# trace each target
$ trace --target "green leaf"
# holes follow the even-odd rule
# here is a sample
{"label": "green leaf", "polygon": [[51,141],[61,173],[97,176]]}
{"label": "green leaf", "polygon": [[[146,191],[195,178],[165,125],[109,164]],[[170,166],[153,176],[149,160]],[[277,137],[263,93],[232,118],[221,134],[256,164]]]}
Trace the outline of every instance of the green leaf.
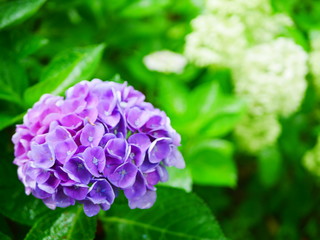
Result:
{"label": "green leaf", "polygon": [[127,239],[134,240],[139,240],[143,239],[150,240],[157,239],[170,240],[186,240],[190,239],[199,240],[226,240],[218,224],[207,207],[202,200],[192,193],[187,193],[178,189],[163,187],[159,187],[157,191],[157,200],[154,206],[149,209],[137,209],[133,210],[129,209],[127,203],[124,204],[116,203],[109,211],[104,213],[100,218],[105,224],[106,232],[115,240]]}
{"label": "green leaf", "polygon": [[204,126],[203,129],[204,134],[209,137],[219,137],[223,136],[231,131],[239,121],[245,112],[246,108],[245,102],[240,99],[236,97],[231,96],[227,96],[222,98],[219,102],[219,106],[213,110],[214,115],[207,125]]}
{"label": "green leaf", "polygon": [[10,26],[19,22],[21,22],[26,19],[33,15],[42,5],[46,0],[18,0],[16,1],[10,1],[2,3],[1,2],[0,9],[0,29]]}
{"label": "green leaf", "polygon": [[14,221],[27,225],[31,225],[35,223],[41,216],[50,210],[46,207],[42,201],[32,196],[26,196],[23,185],[18,179],[16,171],[16,167],[10,162],[6,159],[1,158],[0,161],[1,166],[0,171],[0,212],[5,216],[9,218]]}
{"label": "green leaf", "polygon": [[150,0],[137,0],[125,7],[121,14],[123,16],[132,18],[137,17],[135,18],[150,16],[160,11],[169,4],[169,0],[160,0],[156,1]]}
{"label": "green leaf", "polygon": [[191,136],[197,135],[201,128],[207,124],[211,119],[214,115],[215,108],[219,105],[217,105],[219,98],[221,98],[221,94],[219,86],[216,82],[209,83],[203,84],[194,89],[192,93],[188,99],[188,110],[186,116],[185,116],[188,122],[188,129]]}
{"label": "green leaf", "polygon": [[0,233],[0,239],[3,240],[11,240],[11,238],[5,234],[1,232]]}
{"label": "green leaf", "polygon": [[103,51],[105,47],[103,44],[93,46],[80,48],[69,50],[62,53],[55,57],[52,61],[46,68],[43,73],[41,77],[41,81],[37,84],[29,88],[25,91],[24,96],[26,103],[30,106],[40,98],[44,93],[49,93],[57,95],[61,94],[69,87],[82,80],[89,78],[93,73],[97,67],[101,59]]}
{"label": "green leaf", "polygon": [[188,157],[187,167],[190,169],[192,176],[194,182],[199,184],[208,185],[213,185],[235,187],[237,180],[237,176],[236,167],[232,157],[233,151],[233,146],[230,142],[222,140],[214,140],[202,143],[201,143],[196,146],[190,150],[190,154]]}
{"label": "green leaf", "polygon": [[169,176],[169,181],[162,183],[158,184],[160,185],[167,186],[184,189],[187,192],[191,192],[192,188],[192,177],[190,172],[187,168],[183,169],[178,169],[174,167],[171,167],[167,168]]}
{"label": "green leaf", "polygon": [[4,49],[0,49],[1,52],[0,57],[0,99],[2,99],[19,104],[22,104],[21,95],[27,85],[28,81],[25,71],[19,63],[14,56]]}
{"label": "green leaf", "polygon": [[16,50],[18,54],[19,57],[22,58],[26,57],[37,51],[39,49],[48,43],[48,39],[39,36],[33,35],[32,36],[28,36],[17,42],[16,46]]}
{"label": "green leaf", "polygon": [[275,147],[265,148],[262,152],[260,152],[258,157],[259,169],[258,171],[260,180],[266,187],[270,187],[274,185],[277,181],[279,179],[282,168],[282,158],[277,148]]}
{"label": "green leaf", "polygon": [[69,240],[78,239],[84,239],[89,240],[94,239],[96,230],[97,218],[95,217],[90,218],[85,215],[81,206],[68,208],[63,211],[61,209],[53,211],[39,219],[26,236],[25,240],[38,240],[61,239]]}
{"label": "green leaf", "polygon": [[1,130],[15,123],[19,122],[24,118],[22,117],[26,114],[25,113],[19,114],[21,115],[13,116],[9,115],[0,113],[0,130]]}

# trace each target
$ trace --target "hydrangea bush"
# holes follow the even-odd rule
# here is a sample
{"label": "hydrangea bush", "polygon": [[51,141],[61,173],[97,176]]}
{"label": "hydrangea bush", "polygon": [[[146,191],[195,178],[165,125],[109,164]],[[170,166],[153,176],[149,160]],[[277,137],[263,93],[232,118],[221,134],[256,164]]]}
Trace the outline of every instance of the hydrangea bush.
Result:
{"label": "hydrangea bush", "polygon": [[14,162],[18,167],[18,176],[25,186],[25,194],[31,194],[40,199],[51,209],[73,205],[77,202],[83,204],[86,215],[91,216],[96,215],[100,209],[108,210],[112,204],[119,191],[123,191],[129,202],[130,208],[150,208],[156,200],[156,183],[168,181],[168,175],[166,167],[173,166],[179,168],[185,168],[184,160],[177,148],[180,144],[180,135],[170,126],[170,121],[166,114],[145,101],[145,96],[140,92],[125,83],[105,82],[95,79],[90,82],[83,81],[68,89],[65,98],[46,94],[26,113],[22,125],[18,125],[12,140],[15,146],[15,158]]}

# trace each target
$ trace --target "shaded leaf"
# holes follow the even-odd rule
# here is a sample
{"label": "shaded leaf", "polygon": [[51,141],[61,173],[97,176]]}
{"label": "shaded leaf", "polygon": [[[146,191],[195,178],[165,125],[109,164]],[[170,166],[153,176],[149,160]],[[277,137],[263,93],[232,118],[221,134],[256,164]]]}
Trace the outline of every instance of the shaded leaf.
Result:
{"label": "shaded leaf", "polygon": [[258,157],[259,169],[259,177],[261,182],[267,187],[273,186],[277,181],[279,179],[282,168],[282,158],[277,148],[275,147],[265,148],[262,152],[260,152]]}
{"label": "shaded leaf", "polygon": [[16,168],[9,159],[5,159],[1,158],[0,161],[1,166],[0,171],[0,212],[5,216],[17,222],[27,225],[32,225],[37,220],[44,214],[50,210],[44,205],[42,201],[32,196],[28,196],[25,194],[23,185],[18,179],[16,171]]}
{"label": "shaded leaf", "polygon": [[7,235],[1,232],[0,233],[0,239],[3,240],[10,240],[11,238]]}
{"label": "shaded leaf", "polygon": [[7,51],[3,49],[0,49],[1,52],[0,57],[0,99],[2,99],[19,104],[21,104],[21,94],[27,86],[28,81],[25,71],[16,59]]}

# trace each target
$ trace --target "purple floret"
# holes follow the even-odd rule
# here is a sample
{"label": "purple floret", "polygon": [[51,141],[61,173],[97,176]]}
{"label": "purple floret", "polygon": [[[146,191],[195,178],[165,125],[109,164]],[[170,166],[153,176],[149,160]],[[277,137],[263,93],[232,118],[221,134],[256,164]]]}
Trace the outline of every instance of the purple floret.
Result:
{"label": "purple floret", "polygon": [[117,192],[122,190],[128,200],[130,208],[150,208],[156,200],[156,183],[168,181],[168,175],[166,167],[172,166],[183,169],[185,165],[182,155],[177,149],[180,144],[180,135],[170,126],[170,121],[166,114],[145,101],[145,95],[124,83],[104,82],[97,79],[90,81],[83,81],[68,89],[65,98],[46,94],[27,112],[22,125],[17,125],[16,132],[12,138],[15,148],[15,157],[14,162],[18,167],[18,175],[25,187],[26,194],[32,194],[43,201],[51,209],[73,205],[77,202],[83,204],[86,215],[95,216],[101,209],[105,211],[109,209],[113,203]]}

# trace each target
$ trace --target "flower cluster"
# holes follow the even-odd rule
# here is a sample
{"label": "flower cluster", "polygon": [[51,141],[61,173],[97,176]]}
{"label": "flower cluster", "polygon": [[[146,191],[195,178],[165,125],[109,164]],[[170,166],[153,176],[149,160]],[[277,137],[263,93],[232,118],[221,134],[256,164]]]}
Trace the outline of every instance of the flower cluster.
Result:
{"label": "flower cluster", "polygon": [[261,150],[267,147],[274,145],[281,131],[281,126],[276,117],[274,115],[252,116],[248,115],[235,127],[235,136],[238,143],[241,148],[245,151],[252,154],[256,154]]}
{"label": "flower cluster", "polygon": [[171,126],[169,119],[163,112],[144,101],[145,97],[142,93],[125,84],[106,82],[96,79],[90,82],[84,81],[67,90],[66,98],[45,94],[25,115],[23,124],[17,126],[16,131],[12,139],[15,146],[15,158],[14,162],[18,167],[18,176],[25,186],[26,194],[32,194],[43,201],[50,208],[73,206],[76,201],[84,205],[84,211],[89,216],[96,215],[101,209],[108,210],[113,202],[119,190],[123,190],[131,208],[147,208],[152,206],[156,198],[155,185],[168,179],[166,166],[184,167],[184,161],[177,147],[180,143],[180,137]]}
{"label": "flower cluster", "polygon": [[286,38],[279,38],[271,42],[258,45],[248,49],[241,62],[237,67],[233,69],[235,90],[238,96],[245,98],[248,103],[248,111],[250,115],[255,117],[247,117],[237,128],[235,133],[240,142],[246,141],[244,148],[249,152],[253,153],[257,152],[265,147],[275,143],[281,131],[277,118],[280,116],[288,116],[294,112],[299,108],[305,93],[307,83],[305,79],[307,72],[307,54],[302,47],[296,44],[293,40]]}
{"label": "flower cluster", "polygon": [[200,66],[217,65],[231,67],[241,61],[242,55],[247,48],[273,39],[286,32],[287,28],[292,26],[292,21],[287,15],[281,14],[273,14],[271,8],[269,1],[265,0],[255,0],[251,1],[243,0],[208,0],[206,4],[205,14],[199,16],[192,21],[192,25],[193,31],[186,38],[185,54],[189,60]]}
{"label": "flower cluster", "polygon": [[143,58],[143,61],[145,65],[149,70],[166,73],[174,73],[178,74],[182,73],[187,63],[187,62],[186,58],[182,55],[168,50],[164,50],[160,51],[154,52],[148,55]]}
{"label": "flower cluster", "polygon": [[209,14],[203,14],[192,20],[191,25],[192,23],[193,32],[186,36],[185,54],[187,58],[198,66],[204,67],[212,64],[217,65],[228,66],[242,53],[243,49],[247,47],[247,40],[243,37],[244,35],[245,28],[238,17],[234,16],[229,18],[222,18]]}
{"label": "flower cluster", "polygon": [[309,61],[310,65],[310,69],[313,76],[313,83],[319,95],[320,93],[320,48],[320,32],[318,31],[314,31],[310,33],[311,47],[311,51]]}
{"label": "flower cluster", "polygon": [[233,71],[235,88],[238,95],[246,98],[249,102],[249,111],[253,114],[258,115],[271,114],[287,116],[296,111],[299,107],[303,98],[307,84],[305,78],[307,71],[307,60],[308,56],[301,46],[296,44],[292,39],[286,38],[279,38],[268,43],[258,45],[252,48],[247,51],[238,67]]}

